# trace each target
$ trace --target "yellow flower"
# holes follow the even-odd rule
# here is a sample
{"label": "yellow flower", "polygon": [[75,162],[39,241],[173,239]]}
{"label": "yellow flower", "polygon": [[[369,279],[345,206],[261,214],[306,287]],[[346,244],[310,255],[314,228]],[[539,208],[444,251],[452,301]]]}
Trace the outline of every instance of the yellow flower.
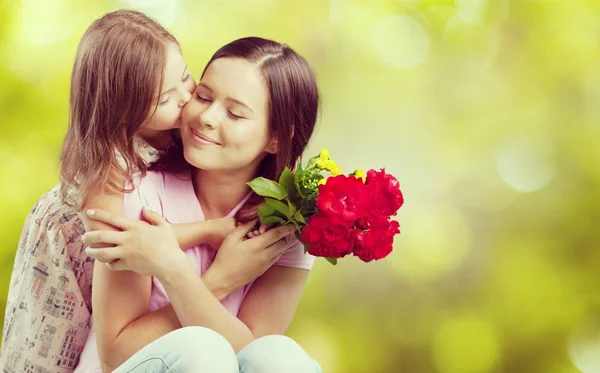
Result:
{"label": "yellow flower", "polygon": [[328,179],[324,178],[318,181],[318,185],[322,185],[326,184],[327,180]]}
{"label": "yellow flower", "polygon": [[317,160],[316,164],[319,169],[325,170],[329,171],[333,176],[337,175],[341,173],[341,169],[336,163],[336,162],[330,159],[322,159],[322,158]]}
{"label": "yellow flower", "polygon": [[341,169],[336,163],[336,162],[330,159],[325,161],[325,169],[329,171],[333,176],[339,175],[341,173]]}
{"label": "yellow flower", "polygon": [[316,163],[317,167],[321,169],[328,169],[328,161],[323,159],[318,159]]}
{"label": "yellow flower", "polygon": [[327,148],[322,148],[319,155],[320,159],[326,160],[330,158],[330,154]]}
{"label": "yellow flower", "polygon": [[337,166],[336,162],[332,160],[326,160],[325,163],[326,164],[325,168],[330,171]]}
{"label": "yellow flower", "polygon": [[363,169],[359,169],[354,172],[354,176],[358,178],[361,178],[363,181],[364,183],[366,180],[366,175],[364,170]]}
{"label": "yellow flower", "polygon": [[342,171],[340,167],[336,165],[330,169],[330,173],[334,176],[340,175]]}

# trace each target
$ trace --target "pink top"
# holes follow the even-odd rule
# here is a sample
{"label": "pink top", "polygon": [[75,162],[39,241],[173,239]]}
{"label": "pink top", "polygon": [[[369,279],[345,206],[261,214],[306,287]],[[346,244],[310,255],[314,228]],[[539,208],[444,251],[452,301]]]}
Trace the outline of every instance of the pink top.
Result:
{"label": "pink top", "polygon": [[[140,219],[142,207],[146,207],[161,214],[169,223],[185,223],[205,220],[194,191],[190,176],[183,174],[148,172],[143,179],[135,181],[136,188],[133,192],[125,194],[124,203],[124,213],[128,218]],[[304,253],[303,246],[293,234],[287,237],[289,247],[275,265],[302,268],[310,270],[315,260],[313,256]],[[78,366],[74,373],[84,373],[101,372],[93,327],[87,340]],[[184,251],[199,275],[205,272],[212,262],[216,252],[207,245],[203,244]],[[153,276],[151,297],[148,308],[149,313],[168,304],[169,300],[161,283]],[[232,314],[237,315],[244,298],[252,284],[248,284],[232,293],[221,302]],[[246,196],[226,217],[233,217],[250,196]]]}

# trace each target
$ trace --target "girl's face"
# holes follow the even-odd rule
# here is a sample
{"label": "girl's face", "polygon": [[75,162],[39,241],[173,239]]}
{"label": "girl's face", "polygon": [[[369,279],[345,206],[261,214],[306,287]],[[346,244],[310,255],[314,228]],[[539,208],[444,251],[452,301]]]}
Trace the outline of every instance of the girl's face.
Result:
{"label": "girl's face", "polygon": [[151,117],[148,122],[144,125],[144,130],[157,131],[164,131],[180,127],[182,109],[189,100],[196,87],[194,80],[188,70],[187,65],[178,48],[174,43],[168,43],[166,62],[162,84],[162,91],[157,93],[155,100],[156,106],[152,108]]}
{"label": "girl's face", "polygon": [[192,98],[183,110],[181,132],[185,157],[188,162],[197,168],[205,170],[236,171],[246,170],[253,173],[267,153],[277,153],[277,143],[270,133],[268,116],[269,104],[269,91],[262,76],[253,63],[237,58],[219,58],[209,65],[194,92]]}

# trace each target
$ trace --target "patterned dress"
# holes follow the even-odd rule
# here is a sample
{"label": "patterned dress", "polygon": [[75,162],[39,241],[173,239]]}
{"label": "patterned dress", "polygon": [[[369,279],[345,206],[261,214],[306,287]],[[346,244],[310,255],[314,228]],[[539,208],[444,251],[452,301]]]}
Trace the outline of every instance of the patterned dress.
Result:
{"label": "patterned dress", "polygon": [[[80,238],[86,232],[77,210],[60,202],[60,183],[43,195],[28,214],[19,242],[9,288],[0,355],[0,373],[72,373],[77,365],[91,326],[91,301],[93,262],[85,253],[85,246]],[[157,160],[160,152],[140,140],[135,148],[147,163]]]}

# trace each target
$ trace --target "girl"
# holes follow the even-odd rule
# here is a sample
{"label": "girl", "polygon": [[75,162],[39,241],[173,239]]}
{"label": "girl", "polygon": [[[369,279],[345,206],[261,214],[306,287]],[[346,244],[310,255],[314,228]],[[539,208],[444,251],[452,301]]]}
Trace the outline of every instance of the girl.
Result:
{"label": "girl", "polygon": [[[11,279],[4,326],[0,364],[4,372],[17,373],[28,371],[71,373],[76,366],[90,329],[93,260],[86,255],[81,238],[85,230],[78,213],[83,204],[101,194],[109,194],[122,203],[111,212],[122,213],[125,180],[131,180],[133,173],[144,173],[149,163],[155,161],[172,141],[172,129],[179,127],[182,108],[190,99],[196,85],[187,68],[176,39],[157,23],[139,12],[117,11],[106,15],[92,24],[84,34],[78,48],[72,73],[70,103],[70,123],[61,154],[61,183],[41,197],[28,216],[22,233]],[[233,218],[174,227],[181,247],[190,247],[203,241],[217,248],[224,236],[234,228]],[[103,205],[109,211],[114,205]]]}
{"label": "girl", "polygon": [[[148,214],[153,225],[136,222],[123,217],[107,216],[102,210],[90,210],[88,217],[117,226],[124,232],[88,232],[84,238],[87,244],[105,243],[116,246],[87,249],[90,256],[97,258],[93,294],[94,322],[99,358],[104,372],[270,372],[317,372],[321,369],[296,343],[283,335],[292,320],[314,257],[304,253],[303,246],[293,235],[294,227],[288,227],[288,248],[283,255],[275,254],[270,248],[257,250],[253,243],[274,231],[269,231],[256,238],[241,240],[253,223],[240,226],[226,238],[215,257],[203,245],[183,253],[179,248],[169,223],[235,216],[243,222],[253,219],[261,199],[250,192],[247,182],[258,176],[277,179],[285,166],[293,168],[306,146],[315,126],[318,108],[318,92],[313,72],[308,63],[288,46],[258,38],[244,38],[222,47],[210,60],[193,95],[182,114],[181,142],[184,148],[173,147],[160,168],[163,172],[151,172],[135,183],[136,192],[125,197],[125,217],[136,217],[144,207],[156,210],[160,214]],[[258,255],[264,255],[276,263],[257,279],[245,278],[238,273]],[[213,287],[220,275],[231,279],[232,288]],[[99,360],[93,353],[93,341],[88,341],[84,355],[89,351],[89,367]],[[105,205],[109,196],[96,201],[97,206]]]}

